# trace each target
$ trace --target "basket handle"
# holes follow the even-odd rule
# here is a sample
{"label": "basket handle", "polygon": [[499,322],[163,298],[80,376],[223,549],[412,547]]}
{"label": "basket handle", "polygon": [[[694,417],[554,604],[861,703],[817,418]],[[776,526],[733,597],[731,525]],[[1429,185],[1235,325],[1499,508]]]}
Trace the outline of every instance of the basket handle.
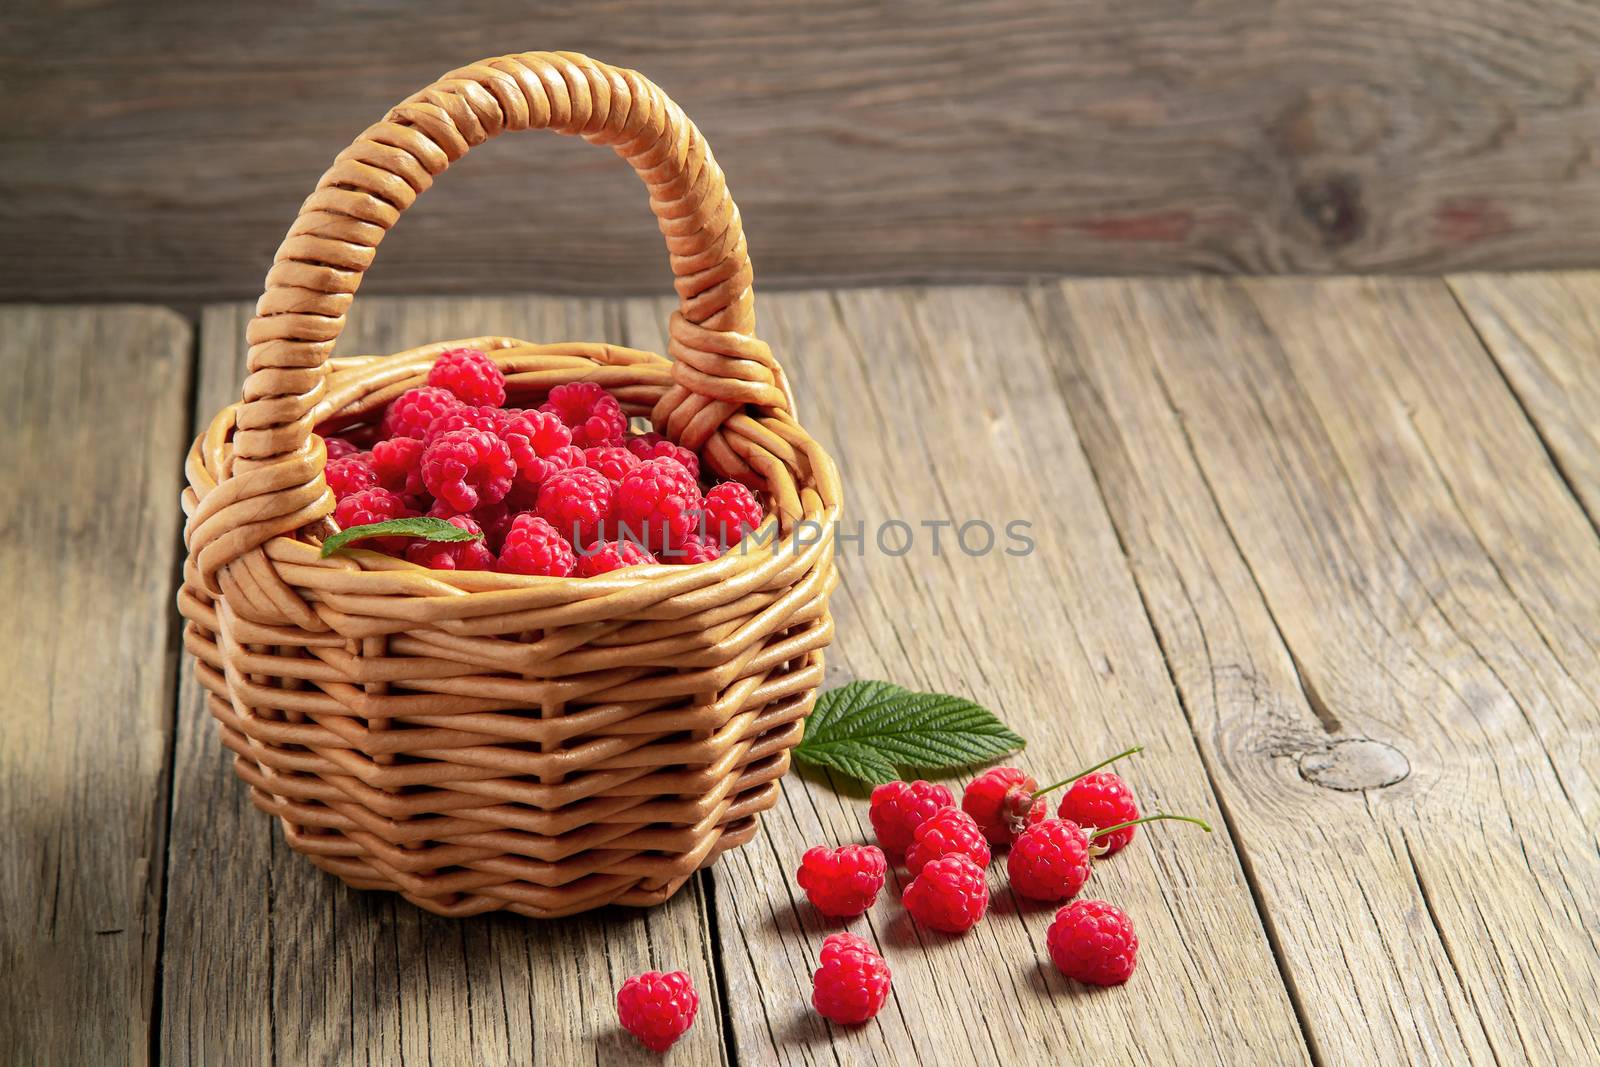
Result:
{"label": "basket handle", "polygon": [[666,241],[680,303],[672,317],[668,353],[674,357],[674,383],[652,414],[657,425],[689,448],[701,448],[745,405],[792,412],[787,383],[769,348],[754,337],[753,276],[739,215],[721,172],[699,131],[670,98],[644,76],[573,53],[534,52],[486,60],[451,72],[398,105],[345,149],[321,178],[278,250],[247,334],[249,370],[233,433],[233,478],[251,474],[266,496],[297,495],[296,519],[319,518],[332,511],[332,498],[322,483],[323,451],[311,441],[327,361],[345,322],[345,314],[384,234],[433,179],[472,147],[504,131],[545,128],[613,147],[633,167],[650,191],[650,204]]}

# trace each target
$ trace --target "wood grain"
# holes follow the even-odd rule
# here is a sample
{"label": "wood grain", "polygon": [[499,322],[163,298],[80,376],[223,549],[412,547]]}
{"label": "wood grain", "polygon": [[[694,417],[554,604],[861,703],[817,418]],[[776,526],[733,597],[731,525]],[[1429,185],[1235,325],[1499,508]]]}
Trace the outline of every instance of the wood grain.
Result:
{"label": "wood grain", "polygon": [[[683,1063],[726,1063],[708,903],[697,880],[663,907],[647,911],[613,909],[545,924],[502,915],[463,921],[439,919],[386,894],[353,892],[287,849],[269,819],[249,806],[186,664],[179,710],[168,901],[162,1058],[166,1063],[471,1063],[476,1065],[659,1062],[617,1026],[613,994],[626,976],[650,969],[689,971],[701,996],[700,1019],[676,1049]],[[601,301],[515,300],[358,301],[341,352],[387,352],[425,341],[500,332],[532,339],[615,339],[617,311]],[[244,367],[243,336],[251,311],[243,305],[208,308],[203,321],[197,423],[238,397]]]}
{"label": "wood grain", "polygon": [[[392,104],[456,64],[509,50],[566,47],[640,69],[659,81],[705,129],[737,194],[761,278],[769,284],[1199,271],[1441,270],[1593,265],[1600,234],[1600,95],[1595,92],[1600,23],[1582,0],[1287,0],[1154,0],[1114,6],[1095,0],[981,0],[957,5],[761,0],[735,5],[663,5],[621,0],[539,8],[498,0],[463,7],[430,3],[260,5],[48,0],[5,12],[0,40],[0,96],[9,119],[0,178],[0,245],[29,252],[0,260],[0,299],[111,296],[184,303],[253,296],[294,209],[338,150]],[[660,283],[659,241],[634,182],[608,153],[552,137],[474,155],[434,191],[388,245],[370,288],[389,292],[651,291]]]}
{"label": "wood grain", "polygon": [[1547,447],[1552,460],[1594,524],[1600,529],[1600,275],[1585,273],[1511,275],[1460,275],[1447,281]]}
{"label": "wood grain", "polygon": [[1037,292],[1035,305],[1055,347],[1060,380],[1258,893],[1317,1057],[1325,1062],[1584,1062],[1600,1054],[1589,1011],[1600,991],[1600,947],[1591,917],[1600,901],[1600,799],[1593,736],[1600,686],[1594,606],[1600,599],[1600,544],[1444,285],[1440,281],[1069,283]]}
{"label": "wood grain", "polygon": [[0,725],[0,959],[0,1060],[10,1063],[141,1063],[150,1053],[161,903],[167,762],[177,647],[171,600],[175,588],[178,518],[172,506],[179,488],[191,354],[191,329],[170,311],[132,307],[0,308],[0,409],[7,430],[0,469],[0,672],[7,694]]}
{"label": "wood grain", "polygon": [[[802,418],[840,461],[846,488],[846,536],[863,523],[866,544],[859,550],[841,541],[843,585],[833,601],[840,638],[829,654],[834,682],[865,676],[973,696],[993,708],[1031,742],[1019,761],[1045,781],[1142,740],[1147,752],[1125,768],[1149,806],[1215,817],[1214,798],[1139,600],[1020,292],[1008,288],[768,295],[759,306],[762,330],[797,385]],[[724,857],[711,872],[717,911],[742,920],[719,924],[720,946],[729,989],[734,1046],[740,1062],[943,1063],[1003,1064],[1116,1062],[1303,1063],[1306,1049],[1225,829],[1210,837],[1156,828],[1096,873],[1088,892],[1128,907],[1139,926],[1142,967],[1120,991],[1091,993],[1060,978],[1043,950],[1053,908],[1019,901],[1005,887],[1003,860],[993,866],[993,913],[970,936],[954,938],[918,929],[899,905],[900,874],[865,918],[842,924],[819,917],[793,883],[793,870],[808,845],[873,840],[864,799],[837,793],[838,782],[790,775],[756,842]],[[894,999],[874,1021],[854,1031],[830,1027],[808,1009],[809,976],[823,936],[844,926],[880,945],[894,973]],[[629,343],[656,345],[666,304],[628,303]],[[999,541],[992,553],[968,555],[954,528],[973,519],[991,523]],[[911,524],[913,547],[899,557],[876,548],[879,527],[895,519]],[[1029,521],[1037,549],[1021,557],[1006,555],[1005,523]],[[928,523],[950,522],[935,553]],[[966,535],[972,551],[983,545],[976,526]]]}

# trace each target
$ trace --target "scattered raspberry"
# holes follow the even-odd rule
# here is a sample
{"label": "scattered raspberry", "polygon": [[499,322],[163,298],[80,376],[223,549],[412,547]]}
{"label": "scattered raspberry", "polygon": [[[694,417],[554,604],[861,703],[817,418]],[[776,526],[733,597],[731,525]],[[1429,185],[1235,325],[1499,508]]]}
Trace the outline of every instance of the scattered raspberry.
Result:
{"label": "scattered raspberry", "polygon": [[324,438],[327,461],[332,462],[360,452],[361,450],[357,445],[342,437],[333,436]]}
{"label": "scattered raspberry", "polygon": [[539,516],[524,512],[513,519],[505,535],[495,569],[508,573],[562,577],[572,574],[578,562],[571,547],[555,527]]}
{"label": "scattered raspberry", "polygon": [[658,563],[657,558],[633,541],[624,540],[599,542],[586,548],[577,558],[576,575],[580,577],[591,577],[629,566]]}
{"label": "scattered raspberry", "polygon": [[326,483],[340,501],[353,494],[379,486],[379,477],[366,453],[358,453],[326,464],[324,474]]}
{"label": "scattered raspberry", "polygon": [[697,536],[691,535],[683,544],[663,550],[661,561],[676,564],[693,564],[711,562],[721,557],[722,549],[718,546],[702,540]]}
{"label": "scattered raspberry", "polygon": [[699,1000],[688,975],[681,971],[666,973],[651,971],[627,979],[617,993],[618,1020],[626,1030],[652,1051],[665,1052],[690,1028],[697,1012]]}
{"label": "scattered raspberry", "polygon": [[621,535],[639,540],[654,552],[684,543],[696,529],[701,501],[697,483],[685,468],[671,460],[654,459],[645,461],[626,474],[617,488],[613,516]]}
{"label": "scattered raspberry", "polygon": [[964,792],[962,806],[975,820],[990,842],[996,844],[1009,844],[1026,826],[1035,824],[1044,819],[1048,812],[1048,803],[1041,798],[1034,799],[1037,784],[1031,776],[1015,767],[997,767],[987,771],[968,784]]}
{"label": "scattered raspberry", "polygon": [[[1060,818],[1070,820],[1086,828],[1107,828],[1138,819],[1140,815],[1139,808],[1127,784],[1114,772],[1091,773],[1078,779],[1063,797],[1058,810]],[[1096,837],[1094,842],[1104,849],[1102,855],[1109,856],[1124,848],[1134,837],[1138,827],[1128,826],[1112,833]]]}
{"label": "scattered raspberry", "polygon": [[796,878],[814,907],[824,915],[845,917],[861,915],[873,904],[884,884],[888,865],[883,852],[874,845],[848,845],[833,850],[819,845],[804,852]]}
{"label": "scattered raspberry", "polygon": [[586,465],[592,469],[598,470],[614,483],[619,483],[627,472],[640,465],[641,459],[625,448],[613,446],[597,446],[585,450]]}
{"label": "scattered raspberry", "polygon": [[499,366],[483,352],[470,348],[460,348],[447,351],[438,356],[427,377],[428,386],[446,389],[466,404],[496,406],[503,405],[506,395],[506,379]]}
{"label": "scattered raspberry", "polygon": [[736,545],[747,532],[760,526],[764,518],[763,509],[752,491],[740,482],[722,482],[705,494],[703,504],[704,528],[708,537],[728,546]]}
{"label": "scattered raspberry", "polygon": [[[383,488],[373,487],[356,492],[339,501],[334,512],[334,519],[341,529],[373,524],[398,518],[410,517],[414,514],[397,495]],[[356,547],[398,555],[404,552],[409,539],[402,537],[384,537],[364,540],[356,543]]]}
{"label": "scattered raspberry", "polygon": [[403,496],[417,496],[425,491],[421,470],[424,443],[417,438],[398,437],[375,443],[370,453],[370,463],[383,487]]}
{"label": "scattered raspberry", "polygon": [[906,865],[908,872],[914,876],[920,873],[926,864],[947,855],[959,854],[966,855],[981,867],[987,867],[991,858],[990,847],[978,825],[967,813],[952,806],[938,810],[920,824],[914,832],[914,838],[906,853]]}
{"label": "scattered raspberry", "polygon": [[381,431],[384,437],[406,437],[423,438],[431,422],[446,411],[462,406],[460,400],[447,390],[428,385],[407,390],[390,403],[383,416]]}
{"label": "scattered raspberry", "polygon": [[423,456],[422,473],[425,485],[435,498],[462,512],[469,512],[481,504],[491,504],[503,499],[511,487],[516,468],[506,444],[493,434],[480,429],[464,428],[441,433],[428,442]]}
{"label": "scattered raspberry", "polygon": [[505,412],[495,407],[459,405],[442,412],[429,423],[422,437],[425,444],[430,444],[443,433],[468,428],[481,430],[498,435],[506,418]]}
{"label": "scattered raspberry", "polygon": [[575,546],[582,547],[595,541],[613,510],[613,486],[600,472],[584,467],[577,467],[556,472],[544,480],[537,497],[537,513],[557,529]]}
{"label": "scattered raspberry", "polygon": [[970,856],[953,854],[929,862],[903,892],[902,902],[917,922],[930,928],[952,933],[964,933],[982,919],[989,905],[989,893],[984,870]]}
{"label": "scattered raspberry", "polygon": [[913,841],[914,832],[920,824],[940,809],[954,807],[953,795],[947,787],[921,780],[911,782],[893,781],[876,787],[871,794],[869,817],[880,845],[889,855],[902,856]]}
{"label": "scattered raspberry", "polygon": [[1102,900],[1081,900],[1068,905],[1058,911],[1047,932],[1047,947],[1052,960],[1063,974],[1078,981],[1102,986],[1121,985],[1130,978],[1136,967],[1138,940],[1130,918],[1120,909]]}
{"label": "scattered raspberry", "polygon": [[[405,556],[410,562],[433,569],[446,570],[495,570],[495,556],[482,539],[464,542],[436,542],[419,539],[413,541],[405,550]],[[476,522],[465,516],[451,516],[447,521],[461,529],[481,535],[482,531]]]}
{"label": "scattered raspberry", "polygon": [[824,938],[820,956],[820,966],[813,976],[812,1004],[822,1016],[839,1025],[857,1025],[870,1019],[878,1013],[887,1001],[891,984],[891,972],[886,962],[868,942],[853,934],[842,932]]}
{"label": "scattered raspberry", "polygon": [[685,467],[698,482],[700,474],[699,458],[694,452],[670,441],[656,433],[651,432],[626,440],[626,448],[641,460],[663,458],[675,460]]}
{"label": "scattered raspberry", "polygon": [[1007,870],[1012,889],[1021,896],[1042,901],[1068,900],[1077,895],[1091,874],[1091,838],[1077,823],[1064,819],[1046,819],[1030,827],[1017,837],[1007,858]]}
{"label": "scattered raspberry", "polygon": [[573,442],[579,447],[621,445],[628,422],[617,400],[602,387],[594,382],[575,382],[552,387],[546,402],[539,410],[555,414],[572,430]]}

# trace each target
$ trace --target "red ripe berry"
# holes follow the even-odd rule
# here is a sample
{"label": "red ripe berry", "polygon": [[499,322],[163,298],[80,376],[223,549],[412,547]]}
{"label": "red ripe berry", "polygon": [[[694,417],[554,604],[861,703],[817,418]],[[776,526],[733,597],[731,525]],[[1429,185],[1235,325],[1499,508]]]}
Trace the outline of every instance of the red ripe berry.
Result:
{"label": "red ripe berry", "polygon": [[578,563],[572,548],[555,527],[539,516],[524,512],[514,518],[505,534],[495,569],[505,573],[562,577],[572,574]]}
{"label": "red ripe berry", "polygon": [[891,972],[885,960],[864,939],[849,933],[841,932],[825,937],[820,955],[820,966],[813,976],[812,1005],[822,1016],[839,1025],[857,1025],[874,1017],[886,1003],[891,984]]}
{"label": "red ripe berry", "polygon": [[[334,512],[334,519],[341,529],[347,530],[359,526],[368,525],[399,518],[411,517],[413,513],[397,495],[385,489],[375,487],[356,492],[339,501]],[[355,542],[354,547],[398,555],[405,550],[408,539],[403,537],[382,537]]]}
{"label": "red ripe berry", "polygon": [[461,512],[469,512],[481,505],[498,502],[505,497],[511,486],[516,468],[506,444],[492,433],[481,429],[463,428],[438,434],[426,445],[422,463],[423,481],[432,496]]}
{"label": "red ripe berry", "polygon": [[447,351],[438,356],[429,372],[427,385],[447,389],[466,404],[498,406],[503,404],[506,396],[505,377],[498,365],[483,352],[470,348],[460,348]]}
{"label": "red ripe berry", "polygon": [[419,539],[414,541],[404,550],[407,560],[425,567],[442,570],[494,570],[495,556],[481,538],[482,530],[472,519],[461,514],[447,519],[451,524],[468,532],[480,535],[480,539],[463,542],[436,542]]}
{"label": "red ripe berry", "polygon": [[698,482],[700,474],[699,458],[695,453],[666,439],[657,433],[651,432],[626,440],[626,448],[641,460],[663,458],[675,460],[685,467]]}
{"label": "red ripe berry", "polygon": [[920,873],[926,864],[947,855],[959,854],[967,856],[981,867],[987,867],[991,859],[991,850],[981,831],[973,819],[963,811],[952,806],[937,811],[918,826],[905,856],[907,870],[914,876]]}
{"label": "red ripe berry", "polygon": [[[1139,808],[1127,784],[1115,773],[1101,772],[1087,775],[1077,780],[1062,798],[1058,811],[1059,817],[1073,821],[1085,828],[1107,828],[1138,819],[1140,815]],[[1112,833],[1095,838],[1095,844],[1104,849],[1102,855],[1108,856],[1124,848],[1134,837],[1138,827],[1128,826]]]}
{"label": "red ripe berry", "polygon": [[706,533],[709,538],[728,546],[736,545],[748,531],[758,528],[765,517],[762,507],[752,491],[740,482],[720,483],[705,494],[702,508]]}
{"label": "red ripe berry", "polygon": [[618,536],[639,540],[654,553],[684,543],[695,531],[701,502],[697,484],[687,470],[673,460],[653,459],[626,473],[616,491],[614,514]]}
{"label": "red ripe berry", "polygon": [[947,787],[921,780],[911,782],[893,781],[876,787],[871,794],[869,817],[880,845],[889,855],[902,856],[912,843],[915,831],[920,824],[940,809],[954,807],[953,795]]}
{"label": "red ripe berry", "polygon": [[575,573],[577,577],[592,577],[622,568],[659,562],[653,555],[632,541],[617,541],[599,542],[585,548],[578,557]]}
{"label": "red ripe berry", "polygon": [[424,445],[420,439],[405,437],[397,437],[375,443],[370,454],[370,463],[382,486],[402,496],[418,496],[426,490],[421,475],[421,468]]}
{"label": "red ripe berry", "polygon": [[626,473],[640,464],[640,459],[626,448],[611,446],[598,446],[585,449],[585,465],[599,471],[615,484],[620,482]]}
{"label": "red ripe berry", "polygon": [[1007,870],[1012,889],[1021,896],[1042,901],[1068,900],[1077,895],[1091,874],[1091,839],[1077,823],[1062,819],[1047,819],[1029,828],[1016,839],[1007,858]]}
{"label": "red ripe berry", "polygon": [[[464,516],[473,520],[485,534],[485,544],[493,551],[498,552],[504,536],[516,514],[503,502],[481,506]],[[435,500],[427,512],[429,516],[449,520],[461,514],[444,502]]]}
{"label": "red ripe berry", "polygon": [[989,905],[989,892],[984,869],[966,854],[953,854],[928,862],[902,893],[902,902],[917,922],[930,928],[952,933],[964,933],[982,919]]}
{"label": "red ripe berry", "polygon": [[430,423],[422,437],[424,444],[430,444],[443,433],[468,428],[481,430],[499,435],[506,414],[500,409],[487,406],[459,405],[442,412]]}
{"label": "red ripe berry", "polygon": [[362,450],[356,445],[343,437],[331,436],[324,438],[327,462],[332,462],[358,453]]}
{"label": "red ripe berry", "polygon": [[536,492],[550,476],[573,465],[568,454],[571,438],[570,430],[555,416],[541,411],[501,412],[497,433],[506,442],[517,465],[516,485],[519,491]]}
{"label": "red ripe berry", "polygon": [[653,1052],[665,1052],[690,1028],[696,1016],[699,1000],[688,975],[681,971],[666,973],[651,971],[627,979],[617,993],[617,1010],[621,1026]]}
{"label": "red ripe berry", "polygon": [[585,467],[578,467],[558,471],[546,478],[538,493],[536,508],[538,514],[546,520],[575,546],[582,547],[596,540],[613,509],[613,486],[603,474]]}
{"label": "red ripe berry", "polygon": [[1048,803],[1042,798],[1033,798],[1038,786],[1035,780],[1020,769],[1012,767],[997,767],[984,772],[967,785],[963,796],[962,807],[977,823],[992,844],[1008,844],[1027,826],[1035,824],[1045,818],[1048,812]]}
{"label": "red ripe berry", "polygon": [[326,464],[324,472],[325,481],[337,499],[341,501],[352,494],[379,486],[379,477],[366,453],[358,453]]}
{"label": "red ripe berry", "polygon": [[1103,986],[1121,985],[1130,978],[1136,968],[1138,940],[1130,918],[1120,909],[1102,900],[1081,900],[1068,905],[1058,911],[1047,933],[1047,945],[1052,961],[1063,974],[1078,981]]}
{"label": "red ripe berry", "polygon": [[692,535],[683,544],[666,549],[662,554],[661,562],[680,564],[693,564],[711,562],[721,557],[722,549],[718,546],[706,542]]}
{"label": "red ripe berry", "polygon": [[462,406],[460,400],[447,390],[428,385],[407,390],[390,403],[382,419],[381,432],[384,437],[413,437],[421,439],[434,419],[448,410]]}
{"label": "red ripe berry", "polygon": [[851,845],[833,849],[816,845],[805,852],[795,878],[815,908],[824,915],[846,917],[862,914],[874,903],[885,882],[888,863],[881,850],[871,845]]}
{"label": "red ripe berry", "polygon": [[573,443],[580,448],[621,445],[628,422],[617,400],[595,382],[573,382],[554,387],[540,410],[557,415],[572,431]]}

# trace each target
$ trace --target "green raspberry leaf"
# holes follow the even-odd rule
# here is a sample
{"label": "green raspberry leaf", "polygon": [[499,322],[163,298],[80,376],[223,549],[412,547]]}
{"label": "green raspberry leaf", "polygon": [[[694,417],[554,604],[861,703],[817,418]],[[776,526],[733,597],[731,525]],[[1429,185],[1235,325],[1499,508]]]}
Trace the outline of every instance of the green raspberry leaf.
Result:
{"label": "green raspberry leaf", "polygon": [[945,694],[912,691],[886,681],[855,681],[821,695],[793,755],[802,764],[833,769],[850,778],[875,786],[905,773],[953,771],[991,762],[1026,745],[1024,739],[1004,725],[992,712],[970,700]]}
{"label": "green raspberry leaf", "polygon": [[437,517],[413,517],[388,520],[377,523],[355,526],[332,535],[322,543],[321,558],[327,558],[359,540],[377,537],[396,536],[415,537],[438,542],[462,542],[482,539],[483,534],[474,534]]}

